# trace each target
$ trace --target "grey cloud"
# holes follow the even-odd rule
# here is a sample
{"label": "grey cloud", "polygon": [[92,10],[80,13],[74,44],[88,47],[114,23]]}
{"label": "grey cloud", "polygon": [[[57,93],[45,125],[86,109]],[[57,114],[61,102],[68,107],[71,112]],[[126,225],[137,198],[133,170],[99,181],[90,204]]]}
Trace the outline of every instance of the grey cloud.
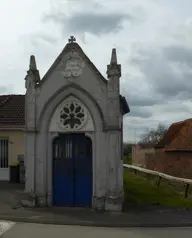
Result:
{"label": "grey cloud", "polygon": [[129,117],[129,116],[124,118],[124,140],[127,141],[134,142],[138,142],[142,135],[149,131],[149,130],[154,129],[160,124],[164,125],[167,127],[168,127],[174,122],[176,122],[171,118],[166,119],[168,120],[158,120],[158,121],[152,117],[148,118],[133,117]]}
{"label": "grey cloud", "polygon": [[133,57],[131,61],[133,65],[139,68],[142,73],[144,78],[147,80],[149,85],[154,89],[156,93],[161,95],[169,99],[177,98],[178,99],[184,99],[188,98],[191,93],[192,83],[191,79],[192,75],[191,67],[183,67],[184,63],[189,66],[191,63],[190,61],[192,56],[189,48],[189,52],[184,48],[179,48],[171,46],[166,48],[162,48],[159,52],[156,52],[151,49],[143,51],[137,52],[137,55]]}
{"label": "grey cloud", "polygon": [[95,35],[101,35],[113,32],[117,32],[121,30],[122,28],[122,22],[125,20],[133,21],[133,17],[128,14],[108,13],[105,14],[101,13],[78,12],[68,17],[62,13],[60,13],[47,15],[44,20],[51,20],[56,22],[60,24],[64,33],[66,30],[70,32],[81,33],[79,34],[83,33],[88,32]]}
{"label": "grey cloud", "polygon": [[144,130],[152,128],[154,128],[160,123],[164,124],[163,120],[161,123],[161,121],[157,121],[151,117],[152,118],[141,118],[127,117],[125,118],[124,119],[124,126],[128,127],[132,125],[132,127],[137,129],[141,129],[143,128]]}
{"label": "grey cloud", "polygon": [[57,39],[52,36],[45,34],[36,34],[32,36],[30,36],[31,40],[31,43],[35,46],[42,44],[48,43],[49,44],[55,44],[57,43]]}
{"label": "grey cloud", "polygon": [[95,10],[97,8],[101,9],[102,8],[103,8],[102,4],[100,3],[96,0],[78,0],[80,1],[74,0],[76,1],[72,0],[66,0],[69,7],[70,5],[71,7],[74,6],[74,2],[75,2],[75,6],[76,8],[85,10],[85,5],[87,10],[88,7],[90,7]]}
{"label": "grey cloud", "polygon": [[129,101],[130,106],[151,106],[156,105],[162,103],[162,99],[159,99],[161,98],[154,96],[156,95],[152,95],[151,97],[143,95],[137,94],[139,95],[134,95],[134,96],[130,94],[128,98],[128,103]]}
{"label": "grey cloud", "polygon": [[[122,81],[120,85],[121,87],[121,93],[126,96],[130,107],[145,106],[151,106],[159,104],[161,104],[164,102],[164,98],[160,95],[154,92],[154,90],[150,90],[150,87],[147,87],[147,79],[146,81],[143,77],[140,81],[140,78],[132,76],[128,74],[125,75],[125,78],[129,79],[128,80],[124,81]],[[145,87],[144,88],[141,86],[145,85]]]}
{"label": "grey cloud", "polygon": [[0,88],[0,94],[6,94],[11,92],[12,90],[13,92],[13,85],[9,85],[5,86],[1,85]]}
{"label": "grey cloud", "polygon": [[164,110],[168,112],[169,113],[182,112],[186,113],[190,113],[192,112],[191,109],[188,105],[186,105],[181,101],[173,100],[175,101],[173,101],[170,103],[165,104],[164,106]]}
{"label": "grey cloud", "polygon": [[53,36],[40,34],[39,36],[38,34],[38,38],[45,42],[50,43],[50,44],[57,43],[57,39],[54,37]]}
{"label": "grey cloud", "polygon": [[163,48],[163,53],[166,58],[171,61],[176,62],[191,64],[192,64],[192,48],[188,48],[184,46],[180,45],[175,45],[177,46],[168,46]]}
{"label": "grey cloud", "polygon": [[83,14],[84,13],[80,13],[76,15],[75,15],[68,20],[68,29],[72,28],[75,32],[89,32],[95,35],[100,34],[104,34],[118,31],[122,29],[122,21],[126,19],[132,20],[130,19],[132,18],[128,15],[114,14],[106,14],[108,15],[96,13],[94,14],[89,13]]}
{"label": "grey cloud", "polygon": [[148,118],[150,118],[152,115],[151,111],[150,111],[144,107],[131,107],[131,111],[130,111],[129,115],[126,116],[133,117]]}

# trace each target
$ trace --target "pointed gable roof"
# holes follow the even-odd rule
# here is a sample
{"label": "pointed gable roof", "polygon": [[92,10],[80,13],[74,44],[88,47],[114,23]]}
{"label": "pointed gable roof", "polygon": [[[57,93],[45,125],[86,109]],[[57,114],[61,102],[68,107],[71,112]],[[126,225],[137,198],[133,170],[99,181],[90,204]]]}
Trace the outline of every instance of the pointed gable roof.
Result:
{"label": "pointed gable roof", "polygon": [[192,151],[192,139],[191,141],[192,135],[192,119],[187,119],[187,120],[175,123],[174,123],[170,126],[168,130],[165,134],[161,141],[155,146],[156,149],[160,148],[164,148],[166,152],[167,151]]}
{"label": "pointed gable roof", "polygon": [[175,137],[178,133],[182,127],[184,122],[182,120],[181,122],[173,123],[166,132],[163,137],[155,147],[156,148],[163,148],[167,145],[170,144],[170,143]]}
{"label": "pointed gable roof", "polygon": [[[39,84],[40,87],[44,82],[55,69],[62,59],[65,54],[72,50],[75,50],[86,64],[90,65],[93,70],[95,71],[98,76],[103,82],[107,84],[107,80],[100,72],[92,62],[87,56],[79,45],[78,43],[72,41],[72,42],[67,43],[63,50],[62,51],[56,59],[52,65],[48,70],[42,79]],[[128,104],[126,98],[120,95],[120,102],[122,106],[122,113],[123,115],[130,112],[130,109]],[[113,52],[111,60],[112,60],[117,60],[115,57],[115,59],[114,58],[114,53],[116,57],[116,52],[114,48],[112,52]]]}
{"label": "pointed gable roof", "polygon": [[192,151],[192,119],[188,119],[183,122],[181,127],[179,131],[168,146],[165,147],[166,151]]}
{"label": "pointed gable roof", "polygon": [[107,83],[107,81],[104,77],[96,67],[87,56],[79,45],[78,43],[74,42],[70,43],[66,44],[66,45],[62,51],[56,59],[52,65],[42,79],[40,83],[40,85],[43,84],[43,83],[47,78],[54,70],[60,62],[62,59],[63,55],[64,55],[70,51],[73,50],[75,50],[83,60],[86,64],[90,65],[95,72],[96,72],[99,77],[103,82]]}

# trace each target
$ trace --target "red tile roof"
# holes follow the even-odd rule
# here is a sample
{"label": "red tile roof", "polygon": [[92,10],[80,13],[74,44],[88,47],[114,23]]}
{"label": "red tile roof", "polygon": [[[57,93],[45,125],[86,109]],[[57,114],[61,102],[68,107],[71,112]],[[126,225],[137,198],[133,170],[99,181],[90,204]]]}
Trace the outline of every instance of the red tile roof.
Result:
{"label": "red tile roof", "polygon": [[184,123],[184,121],[180,121],[182,122],[173,123],[166,132],[163,137],[160,141],[155,147],[156,148],[163,148],[167,145],[170,144],[170,143],[176,136],[182,127]]}
{"label": "red tile roof", "polygon": [[192,119],[187,119],[189,120],[184,121],[182,128],[180,130],[177,135],[165,149],[167,150],[165,151],[192,151]]}
{"label": "red tile roof", "polygon": [[6,127],[11,126],[24,126],[25,124],[25,96],[23,95],[0,95],[0,126]]}
{"label": "red tile roof", "polygon": [[174,123],[170,126],[168,130],[165,134],[161,141],[154,147],[157,148],[164,148],[166,152],[167,151],[192,151],[192,119],[187,119],[187,120],[175,123]]}

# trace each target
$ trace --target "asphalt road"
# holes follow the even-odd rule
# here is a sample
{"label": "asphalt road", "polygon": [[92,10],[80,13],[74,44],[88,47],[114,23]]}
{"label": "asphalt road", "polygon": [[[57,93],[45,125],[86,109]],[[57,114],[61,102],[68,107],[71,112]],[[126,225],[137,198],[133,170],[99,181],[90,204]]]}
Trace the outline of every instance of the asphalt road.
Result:
{"label": "asphalt road", "polygon": [[72,226],[50,225],[20,223],[0,222],[0,236],[3,235],[3,238],[38,238],[42,237],[51,238],[64,238],[62,237],[85,238],[108,238],[106,237],[115,238],[121,235],[121,238],[129,237],[134,238],[163,238],[161,237],[170,238],[178,238],[182,237],[187,238],[191,238],[192,234],[192,228],[108,228],[88,227]]}

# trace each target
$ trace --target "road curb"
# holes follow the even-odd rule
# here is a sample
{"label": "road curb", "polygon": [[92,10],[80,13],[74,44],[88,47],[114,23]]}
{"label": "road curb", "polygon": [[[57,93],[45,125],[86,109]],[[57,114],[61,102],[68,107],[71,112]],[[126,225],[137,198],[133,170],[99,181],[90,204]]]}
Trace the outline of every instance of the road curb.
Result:
{"label": "road curb", "polygon": [[43,218],[37,218],[37,216],[28,217],[16,216],[4,215],[0,215],[0,220],[12,221],[13,222],[32,223],[55,225],[69,225],[80,226],[99,227],[104,227],[127,228],[135,227],[150,228],[154,228],[159,227],[157,228],[164,227],[192,227],[192,222],[172,222],[168,223],[158,222],[133,222],[121,223],[105,222],[85,221],[79,220],[73,221],[68,220],[68,221],[60,219],[60,220],[51,219]]}

